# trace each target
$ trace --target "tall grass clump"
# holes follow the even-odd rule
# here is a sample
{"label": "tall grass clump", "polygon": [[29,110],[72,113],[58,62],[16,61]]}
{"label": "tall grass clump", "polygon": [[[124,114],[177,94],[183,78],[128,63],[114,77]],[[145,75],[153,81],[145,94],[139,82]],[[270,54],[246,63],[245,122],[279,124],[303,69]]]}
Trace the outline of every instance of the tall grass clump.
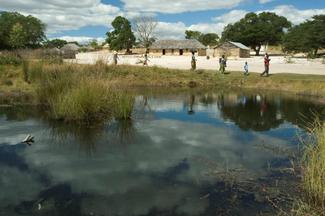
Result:
{"label": "tall grass clump", "polygon": [[302,164],[302,179],[303,181],[302,186],[305,196],[304,200],[305,206],[309,206],[308,208],[313,210],[307,214],[312,215],[325,215],[325,124],[318,120],[309,130],[310,134],[310,138],[305,142],[305,148],[303,153]]}
{"label": "tall grass clump", "polygon": [[89,124],[95,122],[108,120],[113,118],[122,119],[129,119],[132,113],[134,100],[132,95],[128,93],[113,89],[106,80],[102,79],[103,74],[106,66],[99,64],[92,67],[88,66],[69,65],[65,64],[58,65],[54,64],[50,65],[41,63],[33,64],[29,71],[31,79],[36,85],[36,96],[40,103],[48,106],[51,112],[51,117],[55,119],[63,120],[67,122],[80,122]]}
{"label": "tall grass clump", "polygon": [[114,99],[112,100],[114,104],[114,117],[118,119],[130,119],[132,115],[133,108],[134,102],[134,98],[131,94],[124,92],[116,92],[114,95]]}
{"label": "tall grass clump", "polygon": [[25,60],[22,62],[22,67],[23,79],[25,82],[29,82],[29,61]]}
{"label": "tall grass clump", "polygon": [[72,88],[68,89],[60,94],[55,98],[51,101],[51,105],[54,116],[57,119],[62,119],[66,121],[77,121],[89,123],[99,120],[106,119],[110,117],[112,113],[111,90],[106,86],[98,82],[94,81],[82,81],[76,85]]}

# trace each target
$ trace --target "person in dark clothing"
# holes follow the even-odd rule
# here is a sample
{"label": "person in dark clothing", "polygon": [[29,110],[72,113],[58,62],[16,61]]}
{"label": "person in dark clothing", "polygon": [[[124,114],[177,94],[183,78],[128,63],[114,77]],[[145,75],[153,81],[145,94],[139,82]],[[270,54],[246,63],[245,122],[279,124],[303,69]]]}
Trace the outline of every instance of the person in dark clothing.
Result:
{"label": "person in dark clothing", "polygon": [[144,66],[148,66],[148,60],[149,62],[148,57],[147,51],[144,56],[144,60],[143,64]]}
{"label": "person in dark clothing", "polygon": [[195,51],[192,51],[192,57],[191,64],[191,68],[192,70],[196,70],[196,64]]}
{"label": "person in dark clothing", "polygon": [[219,59],[219,62],[220,66],[219,70],[223,75],[225,73],[226,65],[227,59],[226,61],[225,54],[224,56],[223,54],[221,59]]}
{"label": "person in dark clothing", "polygon": [[269,67],[271,59],[270,59],[268,54],[266,52],[264,59],[264,65],[265,69],[263,73],[262,72],[261,76],[264,76],[265,73],[267,77],[269,74]]}

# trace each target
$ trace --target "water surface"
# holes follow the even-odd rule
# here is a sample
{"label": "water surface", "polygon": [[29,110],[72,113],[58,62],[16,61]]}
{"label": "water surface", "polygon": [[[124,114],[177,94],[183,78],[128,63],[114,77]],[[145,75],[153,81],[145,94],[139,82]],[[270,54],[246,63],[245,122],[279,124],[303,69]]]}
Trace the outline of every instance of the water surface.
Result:
{"label": "water surface", "polygon": [[[304,127],[308,121],[313,121],[312,112],[321,112],[324,106],[301,98],[278,95],[270,95],[199,93],[182,93],[176,94],[137,96],[132,120],[107,122],[104,126],[85,127],[46,120],[45,115],[34,107],[0,107],[0,215],[136,215],[273,215],[275,211],[269,201],[275,201],[280,196],[290,196],[294,194],[297,180],[290,170],[297,148],[298,136],[304,135]],[[20,143],[27,134],[34,135],[36,141],[31,147]],[[286,202],[279,205],[286,206]]]}

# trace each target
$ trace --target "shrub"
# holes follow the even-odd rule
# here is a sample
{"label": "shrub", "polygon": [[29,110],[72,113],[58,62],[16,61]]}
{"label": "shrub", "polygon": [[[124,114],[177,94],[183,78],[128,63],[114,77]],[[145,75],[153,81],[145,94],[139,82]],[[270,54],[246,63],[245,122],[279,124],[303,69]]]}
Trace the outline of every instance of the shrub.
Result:
{"label": "shrub", "polygon": [[0,55],[0,65],[13,65],[17,66],[21,64],[22,63],[22,59],[18,57],[13,55],[6,54],[4,55]]}

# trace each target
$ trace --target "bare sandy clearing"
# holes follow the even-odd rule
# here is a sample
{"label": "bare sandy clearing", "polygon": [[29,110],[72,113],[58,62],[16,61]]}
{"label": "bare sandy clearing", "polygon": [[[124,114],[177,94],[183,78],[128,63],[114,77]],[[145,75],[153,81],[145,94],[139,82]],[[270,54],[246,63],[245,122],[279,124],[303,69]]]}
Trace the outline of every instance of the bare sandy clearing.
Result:
{"label": "bare sandy clearing", "polygon": [[[280,56],[271,57],[270,73],[287,73],[302,74],[325,75],[325,66],[320,59],[314,60],[308,60],[304,58],[291,58],[292,63],[287,63],[284,57]],[[149,66],[156,66],[177,69],[190,69],[191,65],[190,66],[191,56],[167,56],[157,57],[149,56]],[[260,57],[253,57],[245,59],[244,58],[238,59],[228,59],[227,66],[227,71],[242,71],[246,60],[248,63],[250,72],[255,72],[260,73],[264,70],[263,57],[259,56]],[[106,52],[93,52],[89,53],[79,53],[76,60],[70,60],[70,62],[85,64],[94,64],[97,60],[102,60],[108,64],[112,63],[112,57],[110,53]],[[218,58],[210,58],[209,60],[205,57],[197,57],[197,69],[218,70],[219,68]],[[127,56],[119,55],[119,64],[138,65],[140,60],[144,60],[142,56]]]}

